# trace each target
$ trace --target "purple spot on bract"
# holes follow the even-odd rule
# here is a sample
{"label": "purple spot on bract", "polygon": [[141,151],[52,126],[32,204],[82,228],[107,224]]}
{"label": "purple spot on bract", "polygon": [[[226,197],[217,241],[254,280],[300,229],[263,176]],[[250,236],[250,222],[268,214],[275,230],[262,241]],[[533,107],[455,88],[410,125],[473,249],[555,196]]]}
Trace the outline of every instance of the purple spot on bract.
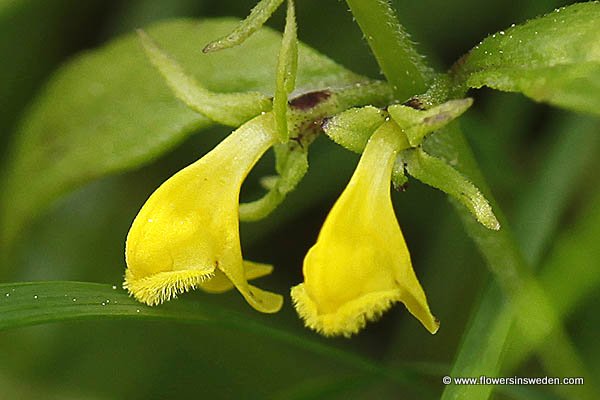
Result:
{"label": "purple spot on bract", "polygon": [[321,91],[309,92],[293,99],[289,103],[291,107],[302,110],[307,110],[313,108],[324,101],[331,97],[331,92],[328,90],[323,90]]}
{"label": "purple spot on bract", "polygon": [[424,106],[421,100],[417,98],[411,98],[402,105],[404,105],[413,108],[413,109],[422,110],[424,109]]}

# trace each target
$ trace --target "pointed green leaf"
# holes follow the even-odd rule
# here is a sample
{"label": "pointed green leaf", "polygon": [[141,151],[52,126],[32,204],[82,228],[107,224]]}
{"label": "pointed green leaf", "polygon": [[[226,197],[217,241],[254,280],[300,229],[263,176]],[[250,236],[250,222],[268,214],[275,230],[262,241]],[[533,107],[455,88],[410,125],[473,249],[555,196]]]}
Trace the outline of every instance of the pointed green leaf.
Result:
{"label": "pointed green leaf", "polygon": [[191,109],[207,117],[211,120],[222,124],[236,127],[241,125],[253,117],[264,111],[268,111],[271,107],[271,103],[268,97],[258,92],[224,93],[211,92],[203,87],[192,77],[186,73],[176,60],[160,48],[152,38],[142,30],[138,30],[138,35],[148,58],[159,71],[175,95]]}
{"label": "pointed green leaf", "polygon": [[477,188],[462,175],[460,173],[440,159],[431,156],[426,153],[420,148],[415,148],[404,151],[401,156],[406,165],[407,172],[414,177],[429,185],[441,190],[455,198],[467,208],[476,218],[481,224],[490,229],[498,230],[500,225],[493,212],[489,203]]}
{"label": "pointed green leaf", "polygon": [[284,0],[261,0],[251,11],[251,13],[242,21],[228,34],[217,40],[211,42],[205,46],[203,50],[205,53],[217,51],[233,47],[242,43],[262,26],[281,4]]}
{"label": "pointed green leaf", "polygon": [[297,59],[298,55],[297,40],[297,31],[294,6],[293,0],[288,0],[286,22],[281,45],[277,67],[276,88],[273,103],[273,109],[279,138],[281,142],[286,142],[289,137],[287,122],[288,100],[288,95],[294,90],[297,70]]}
{"label": "pointed green leaf", "polygon": [[577,4],[559,9],[544,16],[495,34],[487,38],[475,48],[455,66],[454,73],[459,83],[471,87],[478,88],[485,86],[504,91],[520,92],[537,101],[545,102],[572,110],[600,115],[600,5],[597,1]]}
{"label": "pointed green leaf", "polygon": [[[130,33],[96,50],[82,54],[58,70],[32,105],[15,135],[16,141],[1,182],[3,189],[0,199],[0,246],[10,245],[23,226],[58,196],[94,179],[142,165],[175,146],[191,133],[211,124],[209,119],[189,109],[174,96],[162,77],[148,60],[136,36]],[[237,24],[236,19],[202,20],[179,20],[157,24],[147,29],[148,34],[157,40],[201,86],[212,92],[259,92],[268,96],[273,94],[277,52],[280,45],[281,36],[266,27],[255,34],[252,44],[205,56],[197,51],[197,44],[231,31]],[[297,91],[304,92],[316,89],[346,86],[368,81],[305,46],[299,45]],[[369,92],[372,101],[378,94]],[[380,84],[378,91],[385,90],[385,85]]]}

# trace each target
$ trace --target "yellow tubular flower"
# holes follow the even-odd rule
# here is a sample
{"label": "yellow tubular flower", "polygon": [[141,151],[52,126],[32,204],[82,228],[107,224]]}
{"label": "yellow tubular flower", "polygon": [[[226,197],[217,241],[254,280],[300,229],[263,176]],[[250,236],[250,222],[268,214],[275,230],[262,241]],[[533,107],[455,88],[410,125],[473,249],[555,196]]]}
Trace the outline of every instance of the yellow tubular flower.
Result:
{"label": "yellow tubular flower", "polygon": [[439,322],[431,313],[424,293],[413,270],[408,250],[393,210],[390,194],[390,179],[397,152],[409,144],[402,131],[392,122],[385,122],[371,137],[349,184],[331,210],[321,230],[317,241],[305,257],[303,268],[304,282],[292,288],[291,294],[296,308],[307,326],[327,336],[343,335],[348,337],[362,329],[367,321],[376,319],[396,302],[402,302],[413,315],[433,334],[438,330]]}
{"label": "yellow tubular flower", "polygon": [[222,292],[235,286],[253,308],[268,313],[277,312],[281,307],[283,298],[279,295],[264,291],[248,284],[247,280],[271,273],[271,266],[243,261],[240,244],[238,213],[240,188],[245,178],[256,162],[276,140],[276,132],[272,114],[267,113],[251,120],[239,128],[200,160],[178,172],[158,188],[146,202],[135,219],[127,237],[126,250],[127,267],[124,286],[138,300],[150,305],[159,304],[191,289],[201,287],[210,292]]}

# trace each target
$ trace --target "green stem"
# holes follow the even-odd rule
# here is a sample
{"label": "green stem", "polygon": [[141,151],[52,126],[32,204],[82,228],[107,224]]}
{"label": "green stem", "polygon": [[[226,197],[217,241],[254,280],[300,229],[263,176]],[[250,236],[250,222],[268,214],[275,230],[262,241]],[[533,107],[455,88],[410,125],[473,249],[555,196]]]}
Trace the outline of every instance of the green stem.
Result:
{"label": "green stem", "polygon": [[423,59],[416,50],[408,35],[398,21],[395,13],[387,0],[347,0],[350,9],[358,24],[365,35],[369,45],[375,56],[383,73],[392,86],[396,99],[403,101],[426,90],[428,78],[431,74]]}

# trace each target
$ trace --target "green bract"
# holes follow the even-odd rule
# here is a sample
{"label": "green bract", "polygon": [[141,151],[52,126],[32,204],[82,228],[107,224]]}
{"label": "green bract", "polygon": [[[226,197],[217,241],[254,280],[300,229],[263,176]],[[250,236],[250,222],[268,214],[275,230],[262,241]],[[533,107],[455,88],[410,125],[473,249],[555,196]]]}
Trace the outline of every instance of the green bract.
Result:
{"label": "green bract", "polygon": [[392,180],[396,188],[401,188],[407,181],[405,172],[427,184],[445,192],[467,207],[480,223],[490,229],[496,230],[500,229],[500,225],[493,213],[489,203],[477,188],[466,178],[445,161],[427,154],[420,146],[428,134],[443,127],[466,111],[472,105],[472,99],[466,98],[446,102],[426,110],[419,110],[403,105],[393,105],[387,108],[387,112],[371,106],[349,109],[327,120],[323,127],[327,135],[337,143],[354,152],[361,153],[370,137],[390,116],[395,123],[390,129],[396,130],[398,136],[404,137],[407,144],[399,155],[393,169]]}
{"label": "green bract", "polygon": [[408,138],[409,143],[414,147],[420,145],[427,134],[439,129],[462,114],[473,104],[473,100],[469,98],[452,100],[426,110],[418,110],[408,106],[402,105],[393,105],[388,108],[390,115],[399,125],[404,131]]}
{"label": "green bract", "polygon": [[368,106],[360,108],[351,108],[327,120],[323,127],[326,134],[334,141],[347,149],[360,154],[364,149],[368,140],[376,129],[386,120],[387,113],[373,106]]}
{"label": "green bract", "polygon": [[496,230],[500,229],[500,225],[493,213],[491,207],[488,202],[478,189],[461,174],[443,161],[429,155],[420,148],[406,150],[401,156],[401,160],[405,163],[407,172],[424,183],[441,190],[455,198],[461,203],[466,206],[481,224],[490,229]]}

